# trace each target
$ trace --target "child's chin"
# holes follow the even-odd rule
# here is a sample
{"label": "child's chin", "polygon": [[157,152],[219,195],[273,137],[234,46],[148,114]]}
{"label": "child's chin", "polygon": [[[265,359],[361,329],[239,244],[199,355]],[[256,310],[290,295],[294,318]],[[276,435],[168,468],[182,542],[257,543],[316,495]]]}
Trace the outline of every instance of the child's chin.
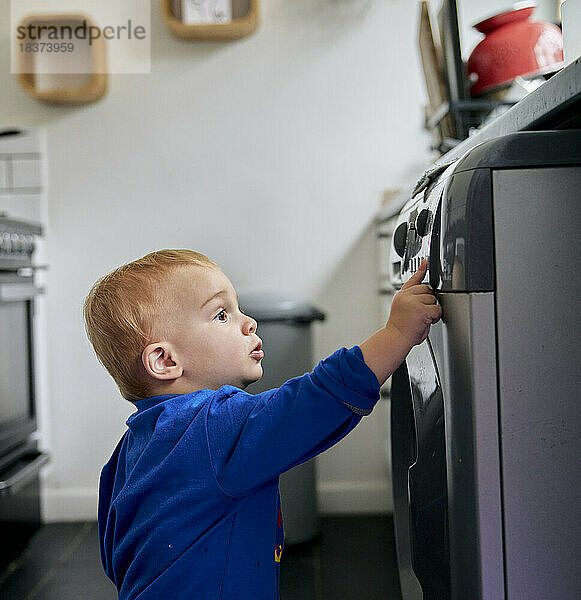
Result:
{"label": "child's chin", "polygon": [[241,389],[244,389],[253,383],[254,383],[262,378],[262,369],[261,367],[260,375],[257,376],[245,381],[241,387]]}
{"label": "child's chin", "polygon": [[262,367],[260,367],[260,374],[256,377],[252,379],[250,383],[253,383],[261,379],[263,374]]}

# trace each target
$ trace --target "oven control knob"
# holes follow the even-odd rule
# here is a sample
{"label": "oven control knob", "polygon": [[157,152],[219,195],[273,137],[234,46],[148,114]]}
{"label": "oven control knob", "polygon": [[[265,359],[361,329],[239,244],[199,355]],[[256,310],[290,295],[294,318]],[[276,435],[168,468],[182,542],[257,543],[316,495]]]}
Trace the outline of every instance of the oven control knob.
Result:
{"label": "oven control knob", "polygon": [[19,253],[21,250],[21,237],[19,234],[15,233],[11,235],[11,243],[12,251],[15,253]]}
{"label": "oven control knob", "polygon": [[408,223],[401,223],[396,229],[393,235],[393,240],[394,248],[396,252],[399,256],[403,258],[405,251],[406,242],[407,238]]}
{"label": "oven control knob", "polygon": [[416,222],[416,230],[418,235],[422,237],[426,235],[429,231],[431,225],[432,219],[432,212],[428,209],[423,209],[417,217]]}

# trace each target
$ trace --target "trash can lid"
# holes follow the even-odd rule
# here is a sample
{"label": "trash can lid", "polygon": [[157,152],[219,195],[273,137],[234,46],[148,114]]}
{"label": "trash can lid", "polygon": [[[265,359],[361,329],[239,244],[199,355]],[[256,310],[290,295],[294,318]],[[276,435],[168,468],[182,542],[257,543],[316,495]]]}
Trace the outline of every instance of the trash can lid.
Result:
{"label": "trash can lid", "polygon": [[314,320],[325,320],[325,314],[307,301],[303,299],[279,292],[253,292],[249,293],[240,293],[239,298],[240,310],[260,322],[289,321],[303,323],[308,323]]}

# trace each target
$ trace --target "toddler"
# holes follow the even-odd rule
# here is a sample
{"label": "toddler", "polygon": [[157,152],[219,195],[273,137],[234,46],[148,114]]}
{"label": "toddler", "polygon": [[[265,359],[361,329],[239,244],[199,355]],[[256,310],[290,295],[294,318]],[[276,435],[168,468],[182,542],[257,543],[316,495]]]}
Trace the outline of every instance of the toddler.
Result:
{"label": "toddler", "polygon": [[278,486],[278,475],[331,447],[353,429],[374,408],[381,386],[414,346],[426,338],[431,324],[439,320],[441,311],[429,286],[421,284],[427,268],[426,261],[394,298],[388,324],[357,347],[341,348],[308,373],[292,379],[279,388],[252,395],[242,390],[261,377],[264,352],[255,320],[239,311],[237,294],[228,278],[214,262],[192,250],[163,250],[149,254],[106,275],[93,286],[84,304],[86,329],[97,356],[115,380],[123,397],[135,404],[136,411],[127,419],[127,429],[101,473],[98,516],[101,553],[104,570],[117,587],[120,600],[272,600],[278,598],[278,578],[284,538]]}

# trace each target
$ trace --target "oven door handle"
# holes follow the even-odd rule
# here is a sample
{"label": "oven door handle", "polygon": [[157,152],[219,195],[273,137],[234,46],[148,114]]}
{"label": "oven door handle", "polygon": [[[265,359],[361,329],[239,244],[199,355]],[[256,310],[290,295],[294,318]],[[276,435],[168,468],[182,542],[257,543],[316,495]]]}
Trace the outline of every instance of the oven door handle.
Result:
{"label": "oven door handle", "polygon": [[5,283],[6,284],[0,284],[0,302],[22,301],[29,300],[40,294],[44,293],[44,288],[38,287],[28,283],[13,283],[9,284]]}
{"label": "oven door handle", "polygon": [[13,495],[20,489],[36,477],[41,467],[45,465],[49,460],[49,455],[41,452],[32,459],[32,460],[13,475],[4,480],[0,480],[0,497]]}

